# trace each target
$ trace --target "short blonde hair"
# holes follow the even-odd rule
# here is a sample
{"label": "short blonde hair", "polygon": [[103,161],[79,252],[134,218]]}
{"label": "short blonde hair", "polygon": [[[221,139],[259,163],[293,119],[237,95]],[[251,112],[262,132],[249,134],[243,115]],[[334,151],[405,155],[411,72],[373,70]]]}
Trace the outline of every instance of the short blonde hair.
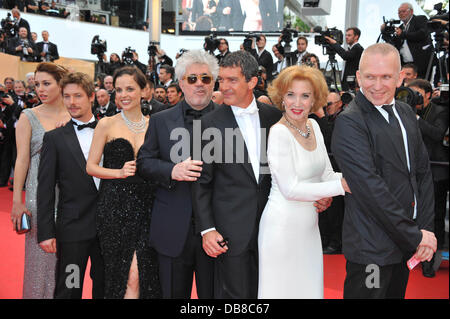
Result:
{"label": "short blonde hair", "polygon": [[324,76],[320,70],[307,66],[300,66],[294,65],[283,70],[271,84],[268,89],[269,96],[276,107],[282,111],[284,111],[283,100],[284,96],[295,80],[301,80],[308,81],[311,85],[313,89],[313,93],[314,103],[311,109],[312,114],[327,104],[328,89]]}
{"label": "short blonde hair", "polygon": [[398,70],[400,73],[401,67],[401,61],[399,52],[393,45],[386,43],[377,43],[370,46],[364,50],[361,56],[359,64],[359,70],[361,70],[361,67],[365,61],[367,56],[371,55],[375,55],[378,54],[382,56],[386,56],[391,54],[395,56],[396,61],[398,65]]}

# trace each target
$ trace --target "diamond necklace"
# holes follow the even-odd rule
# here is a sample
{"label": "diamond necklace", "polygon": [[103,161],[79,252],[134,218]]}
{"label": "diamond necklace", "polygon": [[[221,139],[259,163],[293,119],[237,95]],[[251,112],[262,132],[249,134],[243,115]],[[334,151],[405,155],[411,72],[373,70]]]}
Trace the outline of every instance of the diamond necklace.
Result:
{"label": "diamond necklace", "polygon": [[142,117],[140,121],[136,122],[134,122],[128,119],[122,110],[121,114],[122,118],[123,118],[125,123],[129,129],[135,133],[140,133],[145,132],[146,128],[146,123],[145,118],[142,114]]}
{"label": "diamond necklace", "polygon": [[310,132],[310,128],[306,123],[306,128],[307,132],[306,133],[302,131],[302,130],[298,128],[290,122],[287,118],[285,112],[283,115],[286,121],[290,127],[297,131],[300,135],[306,139],[309,138],[311,131]]}

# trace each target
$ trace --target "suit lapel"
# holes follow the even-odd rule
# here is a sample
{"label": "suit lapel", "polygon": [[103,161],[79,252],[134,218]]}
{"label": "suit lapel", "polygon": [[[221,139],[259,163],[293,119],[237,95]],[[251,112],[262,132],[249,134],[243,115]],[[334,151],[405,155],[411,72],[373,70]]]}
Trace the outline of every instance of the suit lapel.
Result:
{"label": "suit lapel", "polygon": [[261,132],[260,143],[260,171],[258,184],[259,182],[260,184],[265,175],[266,176],[269,171],[267,156],[267,150],[268,136],[271,122],[265,109],[261,104],[257,102],[259,110],[259,115]]}
{"label": "suit lapel", "polygon": [[[69,122],[64,126],[64,130],[63,138],[67,147],[77,163],[84,174],[88,176],[86,172],[86,160],[84,156],[80,145],[74,129],[72,124]],[[92,182],[92,186],[97,190],[93,177],[89,176],[89,180]]]}
{"label": "suit lapel", "polygon": [[399,115],[401,119],[401,121],[405,129],[407,143],[408,147],[408,151],[410,166],[410,171],[415,171],[415,164],[414,157],[411,151],[415,148],[414,147],[413,143],[414,137],[409,135],[414,131],[413,124],[408,117],[408,116],[403,108],[397,104],[396,103],[396,108]]}
{"label": "suit lapel", "polygon": [[397,156],[397,163],[401,163],[399,166],[407,171],[408,171],[407,164],[405,161],[405,155],[401,153],[403,148],[398,147],[395,139],[389,132],[391,129],[389,124],[380,112],[373,105],[370,101],[368,101],[362,93],[358,93],[356,98],[358,104],[363,106],[365,112],[369,113],[369,117],[373,123],[378,129],[382,134],[380,134],[386,142],[382,147],[388,147],[389,150],[385,149],[391,153],[395,153]]}

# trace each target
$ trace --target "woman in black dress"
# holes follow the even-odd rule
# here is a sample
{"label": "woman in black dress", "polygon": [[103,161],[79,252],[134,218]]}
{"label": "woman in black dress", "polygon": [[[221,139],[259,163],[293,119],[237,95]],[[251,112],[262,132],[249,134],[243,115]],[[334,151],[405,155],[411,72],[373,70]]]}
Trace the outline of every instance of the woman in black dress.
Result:
{"label": "woman in black dress", "polygon": [[[140,103],[141,93],[146,84],[145,77],[140,70],[133,67],[124,67],[115,71],[114,78],[117,105],[121,107],[122,111],[114,116],[101,119],[96,127],[87,163],[87,174],[103,179],[100,188],[97,221],[97,229],[105,265],[105,298],[161,298],[161,293],[158,274],[157,254],[149,245],[149,234],[151,218],[151,208],[153,197],[153,186],[136,175],[136,156],[143,143],[149,120],[142,115]],[[103,154],[103,166],[99,165]]]}

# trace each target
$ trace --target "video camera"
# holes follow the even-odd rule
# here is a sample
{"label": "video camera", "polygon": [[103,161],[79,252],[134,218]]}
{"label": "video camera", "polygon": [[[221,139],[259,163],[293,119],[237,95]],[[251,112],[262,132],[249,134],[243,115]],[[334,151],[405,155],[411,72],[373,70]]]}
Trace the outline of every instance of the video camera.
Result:
{"label": "video camera", "polygon": [[212,54],[218,47],[220,43],[220,40],[217,39],[216,34],[211,34],[211,35],[204,38],[204,46],[205,51],[209,51]]}
{"label": "video camera", "polygon": [[325,54],[330,55],[335,55],[336,53],[334,49],[333,49],[325,38],[325,36],[329,37],[335,40],[339,45],[343,45],[344,36],[342,31],[337,29],[336,27],[330,28],[324,31],[322,31],[322,27],[318,26],[317,26],[313,29],[315,33],[319,33],[321,35],[316,35],[314,39],[315,39],[315,44],[323,46],[324,55]]}
{"label": "video camera", "polygon": [[396,25],[400,25],[402,23],[401,20],[392,19],[388,20],[387,21],[384,15],[383,18],[383,22],[385,26],[381,33],[381,34],[377,41],[378,43],[379,39],[381,36],[385,42],[390,44],[395,45],[396,31]]}
{"label": "video camera", "polygon": [[243,42],[243,46],[245,51],[251,51],[252,49],[253,38],[255,38],[256,41],[259,41],[260,37],[260,34],[251,32],[249,32],[246,36],[245,34],[245,38]]}
{"label": "video camera", "polygon": [[298,31],[294,29],[291,29],[291,26],[289,22],[281,32],[281,38],[280,42],[284,43],[284,46],[282,46],[284,51],[284,53],[290,53],[291,46],[290,45],[293,39],[293,35],[294,37],[298,37]]}
{"label": "video camera", "polygon": [[106,40],[103,40],[103,41],[99,39],[99,35],[95,35],[92,40],[91,45],[91,54],[96,55],[100,59],[98,60],[102,60],[103,58],[104,53],[107,51],[107,44]]}
{"label": "video camera", "polygon": [[437,14],[433,16],[430,16],[429,20],[427,23],[428,31],[431,33],[435,33],[436,49],[437,52],[441,51],[445,51],[444,42],[444,35],[447,30],[448,33],[449,24],[444,25],[440,21],[436,21],[437,19],[449,22],[449,16],[447,10],[443,9],[443,3],[439,3],[434,6],[434,10],[436,10]]}
{"label": "video camera", "polygon": [[6,35],[8,37],[14,37],[17,33],[18,32],[17,19],[11,17],[11,13],[7,12],[7,17],[1,20],[1,27],[3,31]]}
{"label": "video camera", "polygon": [[122,55],[122,59],[123,63],[127,65],[131,65],[134,64],[133,57],[133,53],[137,52],[136,51],[135,49],[131,49],[131,47],[127,47],[123,53]]}
{"label": "video camera", "polygon": [[157,47],[155,46],[160,44],[161,43],[154,41],[150,41],[148,48],[148,53],[150,57],[152,57],[156,56],[157,52]]}

